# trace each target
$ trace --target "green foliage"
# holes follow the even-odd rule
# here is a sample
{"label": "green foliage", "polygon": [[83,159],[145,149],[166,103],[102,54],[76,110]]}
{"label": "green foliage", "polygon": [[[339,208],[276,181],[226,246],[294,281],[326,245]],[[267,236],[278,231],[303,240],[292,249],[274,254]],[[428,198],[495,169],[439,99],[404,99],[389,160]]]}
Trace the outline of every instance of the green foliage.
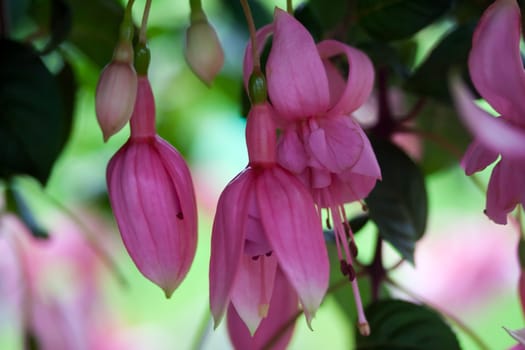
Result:
{"label": "green foliage", "polygon": [[68,0],[72,16],[73,24],[69,39],[77,47],[96,64],[101,67],[105,66],[111,59],[113,51],[118,39],[120,24],[124,14],[124,10],[120,2],[116,0],[94,0],[90,1],[78,0]]}
{"label": "green foliage", "polygon": [[0,82],[0,178],[8,178],[17,174],[25,174],[33,176],[43,184],[47,181],[55,161],[62,149],[68,137],[71,115],[67,115],[64,109],[64,100],[58,82],[42,62],[34,50],[29,47],[10,40],[1,40],[0,45]]}
{"label": "green foliage", "polygon": [[425,174],[433,173],[451,165],[458,164],[459,160],[470,141],[471,137],[461,122],[453,106],[449,104],[442,103],[435,100],[427,100],[425,107],[421,112],[416,121],[417,126],[422,132],[426,134],[421,137],[422,141],[423,152],[420,164]]}
{"label": "green foliage", "polygon": [[406,83],[407,89],[421,95],[430,96],[445,102],[451,102],[448,90],[448,81],[447,76],[452,68],[460,69],[466,74],[466,64],[471,43],[474,27],[474,23],[470,22],[462,25],[456,28],[445,37],[432,51],[428,58],[422,63]]}
{"label": "green foliage", "polygon": [[371,329],[371,335],[366,338],[356,333],[356,349],[361,350],[441,350],[445,349],[450,350],[461,349],[455,334],[438,313],[426,307],[399,300],[383,300],[371,304],[365,310]]}
{"label": "green foliage", "polygon": [[415,242],[424,235],[427,219],[427,194],[423,176],[417,165],[400,149],[389,141],[383,140],[374,140],[372,144],[382,172],[382,179],[365,200],[369,210],[371,220],[376,224],[379,230],[380,237],[391,244],[404,258],[413,263]]}
{"label": "green foliage", "polygon": [[357,15],[360,25],[374,38],[387,41],[407,38],[420,30],[430,24],[445,13],[452,5],[453,0],[437,0],[433,1],[413,0],[360,0],[358,3],[358,11]]}
{"label": "green foliage", "polygon": [[71,10],[68,4],[63,0],[51,0],[51,7],[50,30],[51,37],[49,41],[44,48],[41,53],[46,54],[54,50],[66,39],[69,34],[71,30],[72,24],[72,15]]}

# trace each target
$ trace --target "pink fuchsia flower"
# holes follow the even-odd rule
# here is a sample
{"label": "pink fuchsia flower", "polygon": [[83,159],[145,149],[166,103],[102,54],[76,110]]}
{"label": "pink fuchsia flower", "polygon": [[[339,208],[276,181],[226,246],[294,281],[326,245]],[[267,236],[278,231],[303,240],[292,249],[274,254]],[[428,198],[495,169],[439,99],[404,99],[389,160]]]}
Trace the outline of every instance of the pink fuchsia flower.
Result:
{"label": "pink fuchsia flower", "polygon": [[129,141],[112,157],[107,170],[107,179],[110,201],[124,243],[132,259],[143,275],[161,287],[168,298],[182,281],[189,270],[195,254],[197,238],[197,217],[195,197],[190,172],[183,158],[171,145],[156,134],[154,99],[147,76],[140,76],[139,81],[137,99],[131,121],[131,135]]}
{"label": "pink fuchsia flower", "polygon": [[[316,45],[308,31],[294,18],[283,10],[276,9],[273,24],[260,29],[257,36],[258,49],[262,50],[264,41],[273,31],[273,42],[266,66],[268,93],[282,131],[277,150],[277,157],[279,164],[300,178],[311,191],[314,201],[319,207],[329,209],[335,228],[337,246],[343,272],[352,282],[358,307],[359,321],[363,333],[369,333],[360,298],[356,280],[351,267],[353,258],[349,248],[347,232],[352,236],[349,227],[342,227],[347,220],[343,204],[365,198],[381,177],[380,170],[369,140],[360,126],[350,115],[369,98],[374,82],[373,64],[363,52],[334,40],[325,40]],[[345,81],[330,59],[342,55],[348,63],[348,73]],[[244,77],[246,87],[252,60],[250,44],[245,52]]]}
{"label": "pink fuchsia flower", "polygon": [[113,61],[103,68],[96,90],[95,100],[97,120],[101,129],[102,129],[104,141],[106,141],[113,135],[123,128],[126,123],[130,120],[135,102],[137,91],[137,75],[133,65],[133,49],[130,42],[120,42],[115,50]]}
{"label": "pink fuchsia flower", "polygon": [[[246,169],[230,182],[220,196],[213,226],[210,265],[210,305],[216,327],[231,303],[252,334],[256,332],[261,322],[268,314],[269,303],[279,287],[275,287],[277,270],[281,270],[300,300],[309,324],[322,300],[328,287],[329,272],[328,259],[319,217],[309,192],[297,178],[279,166],[275,161],[275,127],[272,107],[267,102],[254,105],[249,114],[246,135],[250,163]],[[297,308],[295,301],[293,307]]]}
{"label": "pink fuchsia flower", "polygon": [[463,120],[474,136],[474,140],[467,150],[461,162],[468,176],[482,170],[501,157],[492,172],[488,187],[485,214],[498,224],[507,224],[507,214],[513,210],[517,204],[525,204],[525,135],[525,76],[520,53],[520,35],[521,27],[520,10],[515,0],[497,0],[484,13],[475,31],[468,62],[471,79],[479,93],[500,115],[497,119],[476,106],[471,95],[458,78],[453,79],[451,85],[456,105]]}
{"label": "pink fuchsia flower", "polygon": [[[298,312],[298,303],[297,294],[286,278],[281,270],[277,268],[275,276],[274,289],[269,305],[268,314],[261,322],[257,330],[252,336],[233,305],[229,305],[227,316],[228,332],[232,343],[235,349],[245,349],[260,350],[270,345],[273,350],[285,349],[290,341],[293,334],[295,322],[289,324],[288,322],[294,319]],[[280,335],[277,340],[273,337]]]}

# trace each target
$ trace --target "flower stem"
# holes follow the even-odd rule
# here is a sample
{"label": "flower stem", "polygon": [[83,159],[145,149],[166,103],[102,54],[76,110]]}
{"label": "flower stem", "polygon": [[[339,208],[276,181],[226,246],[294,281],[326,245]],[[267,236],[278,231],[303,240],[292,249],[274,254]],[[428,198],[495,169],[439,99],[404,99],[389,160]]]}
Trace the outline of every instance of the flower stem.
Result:
{"label": "flower stem", "polygon": [[468,336],[472,339],[481,350],[489,350],[490,348],[474,331],[474,330],[467,325],[460,319],[456,316],[444,310],[435,304],[427,300],[423,297],[419,295],[405,287],[399,284],[395,281],[387,277],[385,281],[393,287],[413,298],[437,311],[442,315],[447,318],[451,321]]}
{"label": "flower stem", "polygon": [[251,11],[247,0],[240,0],[240,1],[248,26],[250,38],[252,48],[253,68],[253,73],[257,73],[261,72],[260,58],[258,52],[257,48],[256,35],[256,30],[255,25]]}
{"label": "flower stem", "polygon": [[146,40],[147,23],[149,15],[151,4],[151,0],[146,0],[146,2],[143,14],[141,26],[139,36],[139,43],[144,44],[146,44]]}
{"label": "flower stem", "polygon": [[293,15],[293,5],[292,0],[287,0],[287,12],[291,15]]}

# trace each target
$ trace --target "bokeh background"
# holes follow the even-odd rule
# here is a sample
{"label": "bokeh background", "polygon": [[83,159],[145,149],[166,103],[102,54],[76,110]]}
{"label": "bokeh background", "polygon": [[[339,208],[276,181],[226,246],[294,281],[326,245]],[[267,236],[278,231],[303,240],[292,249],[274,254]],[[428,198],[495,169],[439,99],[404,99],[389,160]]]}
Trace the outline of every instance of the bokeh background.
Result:
{"label": "bokeh background", "polygon": [[[149,75],[156,100],[158,133],[176,147],[187,159],[194,179],[199,209],[199,242],[194,263],[184,282],[168,301],[160,289],[141,276],[125,252],[107,199],[105,177],[106,166],[110,158],[128,138],[129,131],[127,127],[104,144],[96,120],[94,106],[94,93],[101,67],[75,47],[67,44],[62,48],[71,59],[78,83],[72,133],[64,150],[55,165],[45,190],[31,178],[17,178],[16,185],[25,197],[39,224],[48,231],[52,240],[74,240],[55,252],[31,253],[36,278],[49,297],[41,301],[52,304],[56,294],[62,300],[73,300],[75,293],[85,292],[86,263],[71,263],[84,255],[94,280],[90,282],[89,311],[60,311],[68,315],[85,315],[82,326],[76,332],[65,326],[64,337],[88,331],[90,337],[98,339],[99,349],[231,349],[224,322],[216,331],[212,329],[208,304],[208,269],[211,229],[216,203],[222,189],[248,162],[244,142],[244,120],[241,114],[241,72],[243,52],[248,38],[244,23],[239,20],[238,2],[233,0],[205,0],[203,5],[222,42],[225,54],[225,66],[210,89],[196,78],[185,63],[183,55],[184,31],[189,21],[189,5],[184,0],[154,0],[151,9],[148,34],[152,58]],[[511,226],[502,227],[492,223],[483,215],[484,195],[455,163],[425,177],[429,199],[429,221],[426,235],[416,244],[415,267],[405,262],[392,274],[393,278],[410,291],[412,295],[393,289],[391,294],[414,301],[414,296],[458,318],[472,329],[492,349],[506,349],[515,343],[501,327],[523,328],[523,317],[517,295],[518,268],[517,253],[518,232]],[[18,258],[9,244],[0,248],[0,293],[0,349],[21,349],[25,333],[21,311],[24,307],[23,278],[16,275]],[[355,326],[329,294],[313,322],[313,332],[300,317],[289,349],[352,349]],[[445,19],[419,32],[416,65],[453,25]],[[371,258],[375,242],[374,227],[366,227],[356,237],[364,261]],[[28,36],[36,26],[22,16],[13,29],[14,36],[21,38]],[[285,2],[260,1],[258,20],[269,19],[274,5],[285,7]],[[465,350],[478,348],[464,331],[451,322]],[[100,250],[110,255],[118,272],[112,271],[95,252]],[[139,23],[145,1],[137,0],[134,6],[134,19]],[[395,264],[399,257],[395,250],[387,248],[387,265]],[[50,68],[61,64],[53,54],[43,58]],[[55,329],[61,325],[49,321],[40,327]],[[480,183],[486,183],[490,168],[479,177]],[[0,230],[21,230],[16,226],[2,225]],[[373,118],[373,111],[360,111],[365,118]],[[21,8],[30,2],[25,0],[18,3]],[[352,295],[348,295],[348,303],[353,303]],[[52,316],[44,316],[43,320],[53,320]],[[78,321],[71,319],[67,324],[72,325]]]}

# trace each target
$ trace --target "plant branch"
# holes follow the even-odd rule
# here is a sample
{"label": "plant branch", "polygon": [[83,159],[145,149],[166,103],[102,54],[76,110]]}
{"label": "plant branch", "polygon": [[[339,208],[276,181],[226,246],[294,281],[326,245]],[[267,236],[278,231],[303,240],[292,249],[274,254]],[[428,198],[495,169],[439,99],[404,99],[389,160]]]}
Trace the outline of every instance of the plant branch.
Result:
{"label": "plant branch", "polygon": [[147,23],[148,21],[151,4],[151,0],[146,0],[146,2],[143,14],[141,26],[139,36],[139,43],[144,44],[146,44],[147,38],[146,39]]}
{"label": "plant branch", "polygon": [[240,0],[241,5],[248,25],[249,32],[252,49],[253,67],[253,73],[257,73],[261,72],[260,58],[258,52],[257,48],[256,35],[256,30],[255,25],[251,11],[247,0]]}

